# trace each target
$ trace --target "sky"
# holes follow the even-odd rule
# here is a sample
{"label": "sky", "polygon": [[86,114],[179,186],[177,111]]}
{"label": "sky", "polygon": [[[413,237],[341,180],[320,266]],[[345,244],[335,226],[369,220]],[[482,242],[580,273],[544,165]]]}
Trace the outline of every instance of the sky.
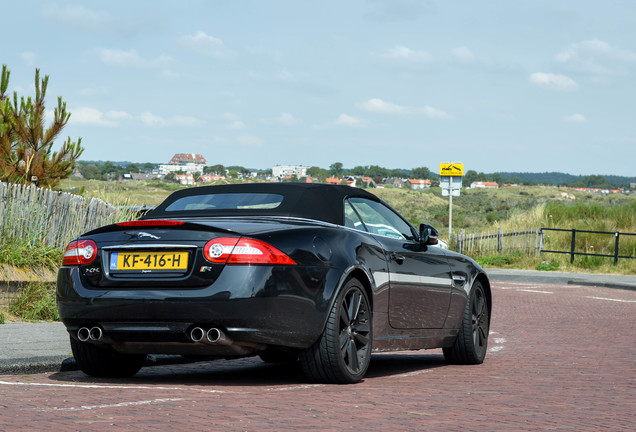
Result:
{"label": "sky", "polygon": [[61,95],[72,116],[53,149],[60,147],[64,138],[81,139],[85,150],[80,159],[167,163],[175,153],[200,153],[209,163],[263,169],[278,165],[328,166],[339,161],[346,168],[368,165],[408,169],[425,166],[437,173],[442,162],[462,162],[466,172],[563,172],[571,174],[636,176],[636,2],[630,0],[446,1],[407,0],[151,1],[111,0],[107,2],[21,1],[3,2],[0,59],[11,70],[10,91],[33,96],[35,68],[50,76],[46,103],[51,109]]}

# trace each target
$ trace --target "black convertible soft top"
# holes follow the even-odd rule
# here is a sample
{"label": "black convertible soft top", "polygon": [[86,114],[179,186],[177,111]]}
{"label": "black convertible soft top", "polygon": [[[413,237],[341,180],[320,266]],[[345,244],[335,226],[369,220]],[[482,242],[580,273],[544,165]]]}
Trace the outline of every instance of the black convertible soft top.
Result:
{"label": "black convertible soft top", "polygon": [[[185,189],[173,193],[155,209],[144,216],[140,219],[176,218],[218,216],[265,216],[294,217],[318,220],[340,225],[344,225],[344,199],[351,197],[362,197],[381,202],[378,197],[362,189],[343,185],[339,185],[292,183],[248,183],[243,184],[207,186]],[[266,196],[280,196],[280,200],[273,208],[253,206],[228,208],[215,208],[205,207],[184,209],[179,203],[184,202],[196,202],[199,196],[202,200],[214,198],[210,195],[222,195],[234,197],[238,197],[242,195],[248,196],[252,194],[269,194]]]}

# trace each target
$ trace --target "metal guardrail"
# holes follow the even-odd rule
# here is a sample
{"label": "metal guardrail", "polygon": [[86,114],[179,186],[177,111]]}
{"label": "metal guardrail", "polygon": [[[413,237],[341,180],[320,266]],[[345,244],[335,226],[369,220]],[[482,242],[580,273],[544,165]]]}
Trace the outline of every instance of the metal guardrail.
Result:
{"label": "metal guardrail", "polygon": [[[619,255],[619,244],[620,236],[636,236],[636,233],[607,232],[603,231],[595,231],[571,229],[545,228],[540,228],[541,234],[544,231],[548,231],[571,232],[571,244],[570,251],[558,251],[542,249],[541,253],[557,253],[570,255],[570,263],[572,264],[575,256],[593,256],[613,258],[615,267],[617,264],[619,259],[636,259],[634,256],[629,256]],[[596,234],[615,235],[614,253],[612,255],[604,254],[581,252],[575,252],[576,240],[576,233],[585,233]]]}

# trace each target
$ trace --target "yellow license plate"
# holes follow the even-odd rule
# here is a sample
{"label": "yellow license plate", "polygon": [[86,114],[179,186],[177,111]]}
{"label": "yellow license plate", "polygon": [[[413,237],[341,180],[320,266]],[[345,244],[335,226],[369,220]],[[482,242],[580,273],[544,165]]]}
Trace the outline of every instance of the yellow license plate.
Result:
{"label": "yellow license plate", "polygon": [[188,256],[188,252],[117,252],[110,255],[110,270],[121,271],[166,270],[187,270]]}

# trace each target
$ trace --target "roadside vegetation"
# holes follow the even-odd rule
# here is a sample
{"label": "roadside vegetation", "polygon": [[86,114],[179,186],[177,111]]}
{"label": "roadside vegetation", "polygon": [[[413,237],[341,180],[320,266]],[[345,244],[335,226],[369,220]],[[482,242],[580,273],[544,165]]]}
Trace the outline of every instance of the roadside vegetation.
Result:
{"label": "roadside vegetation", "polygon": [[[636,196],[620,194],[601,195],[554,187],[531,186],[462,190],[461,195],[453,200],[453,233],[457,234],[464,230],[468,233],[478,233],[500,229],[506,232],[523,229],[553,228],[632,233],[636,233]],[[636,274],[636,260],[621,259],[615,268],[612,258],[576,256],[573,265],[569,261],[569,255],[543,253],[537,257],[517,254],[501,256],[472,256],[486,267],[632,274]],[[69,191],[80,191],[86,196],[96,196],[108,202],[113,202],[151,206],[157,205],[172,192],[185,187],[158,181],[138,182],[109,182],[90,180],[66,179],[61,184],[61,189]],[[442,197],[439,187],[422,190],[399,188],[369,189],[396,208],[415,226],[427,221],[439,229],[441,238],[448,239],[448,198]],[[579,234],[576,241],[578,252],[613,254],[614,235]],[[566,251],[570,250],[570,233],[546,232],[546,249]],[[620,240],[620,255],[636,256],[636,236],[623,236]],[[216,183],[243,182],[239,179],[227,179]]]}

